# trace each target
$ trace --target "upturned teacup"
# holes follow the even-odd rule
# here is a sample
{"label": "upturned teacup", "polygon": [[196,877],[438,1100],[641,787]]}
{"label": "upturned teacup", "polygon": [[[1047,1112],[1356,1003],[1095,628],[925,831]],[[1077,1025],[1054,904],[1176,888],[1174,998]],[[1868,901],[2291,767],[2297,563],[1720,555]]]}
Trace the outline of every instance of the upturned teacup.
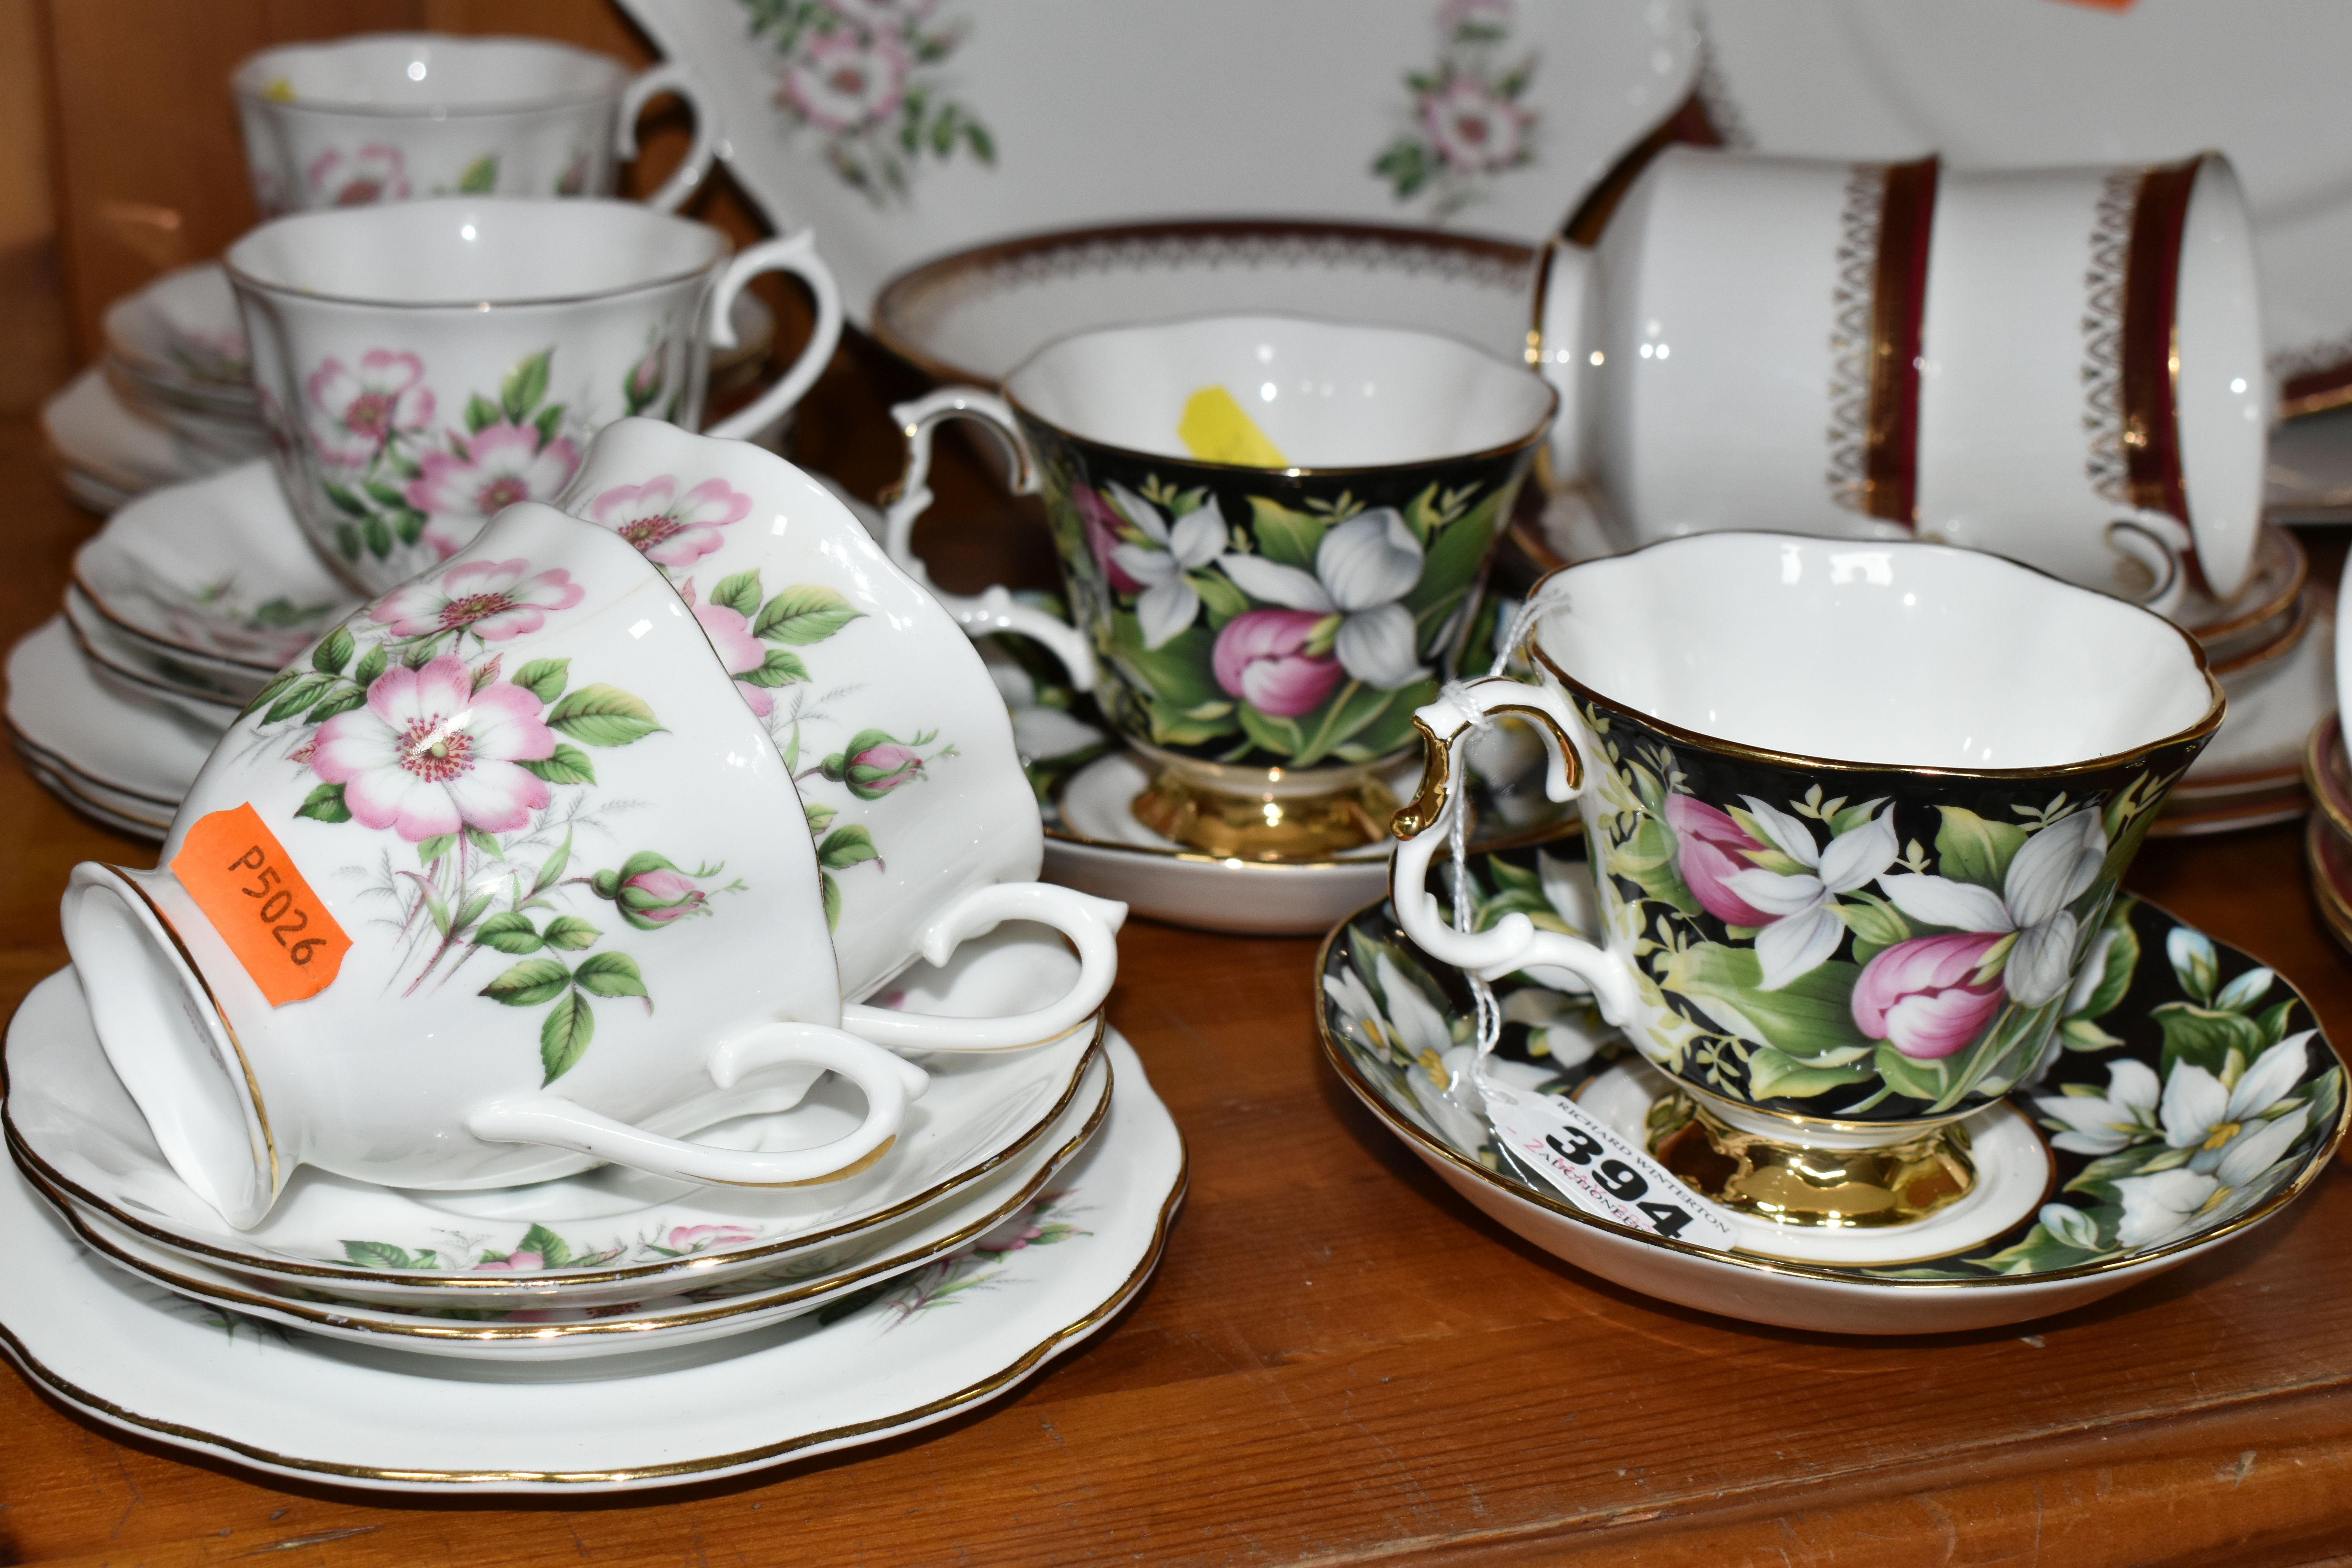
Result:
{"label": "upturned teacup", "polygon": [[[606,428],[591,447],[577,479],[556,504],[628,540],[671,582],[692,610],[746,703],[767,729],[802,795],[845,996],[862,1001],[924,952],[943,910],[988,907],[998,918],[1042,921],[1063,932],[1082,954],[1077,1003],[1089,1013],[1111,984],[1123,906],[1039,882],[1044,831],[1003,700],[980,654],[943,606],[895,565],[845,504],[809,474],[755,445],[694,435],[656,420],[626,419]],[[878,1010],[858,1027],[872,1037],[918,1047],[943,1026],[920,1015],[898,1015],[898,1032],[886,1034]],[[997,1042],[1011,1047],[1034,1039],[1007,1020]],[[971,1024],[956,1024],[956,1044],[970,1044]]]}
{"label": "upturned teacup", "polygon": [[553,40],[401,33],[371,35],[269,48],[244,60],[231,76],[256,202],[263,216],[455,195],[493,195],[531,197],[611,195],[616,188],[619,162],[635,156],[635,121],[643,106],[673,92],[692,106],[697,133],[683,163],[647,203],[659,211],[672,211],[699,186],[720,143],[708,95],[686,68],[669,62],[632,76],[618,60]]}
{"label": "upturned teacup", "polygon": [[953,387],[895,410],[910,440],[909,468],[888,519],[892,556],[919,576],[909,542],[913,521],[931,499],[924,484],[935,426],[956,416],[992,426],[1018,453],[1016,488],[1043,493],[1076,630],[1009,601],[1003,589],[949,604],[972,633],[1013,630],[1041,637],[1160,774],[1134,807],[1139,819],[1179,842],[1219,855],[1258,859],[1312,858],[1379,839],[1391,798],[1378,779],[1412,744],[1411,717],[1459,652],[1493,548],[1553,414],[1555,393],[1528,371],[1434,333],[1276,316],[1223,316],[1084,332],[1047,344],[1006,376],[1002,395]]}
{"label": "upturned teacup", "polygon": [[[1678,1081],[1683,1111],[1654,1125],[1668,1163],[1727,1201],[1794,1223],[1877,1224],[1908,1218],[1958,1195],[1971,1176],[1958,1121],[2037,1073],[2067,1019],[2109,983],[2116,889],[2168,793],[2219,726],[2224,702],[2194,639],[2158,616],[1999,558],[1938,545],[1724,532],[1690,537],[1563,569],[1539,584],[1531,650],[1541,685],[1495,678],[1455,688],[1418,714],[1428,765],[1420,796],[1398,816],[1393,891],[1404,929],[1433,955],[1492,978],[1519,971],[1591,994],[1643,1055]],[[1550,795],[1579,802],[1595,872],[1598,941],[1538,931],[1517,914],[1475,934],[1454,931],[1423,885],[1459,778],[1457,741],[1504,712],[1531,720],[1554,751]]]}
{"label": "upturned teacup", "polygon": [[[925,1076],[869,1039],[943,1048],[999,1047],[1007,1019],[913,1019],[891,1008],[843,1004],[812,833],[787,767],[681,596],[624,538],[543,506],[519,504],[447,563],[354,612],[254,700],[195,780],[153,872],[83,864],[66,894],[64,924],[105,1050],[179,1173],[236,1224],[254,1224],[299,1163],[391,1185],[470,1188],[542,1180],[606,1160],[682,1179],[772,1185],[828,1178],[878,1158]],[[725,1117],[787,1108],[828,1068],[854,1079],[869,1100],[866,1122],[851,1136],[811,1150],[730,1151],[683,1141]],[[919,945],[940,960],[963,937],[1028,914],[981,889],[942,898]],[[1065,1031],[1098,1005],[1110,976],[1097,962],[1070,994],[1009,1022],[1021,1043]]]}
{"label": "upturned teacup", "polygon": [[730,258],[727,238],[711,227],[614,200],[549,202],[482,196],[296,215],[264,225],[233,245],[225,261],[240,302],[274,460],[298,517],[323,555],[362,592],[383,592],[464,546],[493,514],[520,500],[550,500],[573,478],[588,438],[612,420],[637,414],[698,425],[710,348],[733,343],[729,308],[753,276],[783,270],[806,281],[819,306],[813,337],[781,380],[711,433],[748,437],[768,427],[796,402],[823,370],[841,331],[837,289],[805,232],[761,243]]}

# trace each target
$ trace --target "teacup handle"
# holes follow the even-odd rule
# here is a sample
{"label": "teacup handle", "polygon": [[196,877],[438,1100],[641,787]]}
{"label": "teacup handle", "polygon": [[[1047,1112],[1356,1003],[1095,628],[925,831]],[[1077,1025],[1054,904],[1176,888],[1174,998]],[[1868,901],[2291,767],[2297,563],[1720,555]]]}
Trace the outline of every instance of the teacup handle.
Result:
{"label": "teacup handle", "polygon": [[1013,600],[1008,590],[999,584],[970,597],[944,593],[931,584],[926,567],[911,550],[912,524],[935,499],[927,482],[935,430],[949,418],[968,417],[994,432],[1008,447],[1013,469],[1013,493],[1032,495],[1040,488],[1034,460],[1009,405],[999,396],[973,386],[952,386],[892,407],[892,416],[901,426],[908,444],[908,463],[886,513],[885,548],[893,562],[932,594],[971,637],[1013,632],[1038,640],[1066,667],[1074,689],[1090,692],[1096,682],[1097,668],[1092,647],[1084,633],[1047,613]]}
{"label": "teacup handle", "polygon": [[658,212],[674,212],[703,184],[713,161],[719,142],[718,123],[707,90],[694,73],[677,62],[667,62],[649,68],[632,79],[623,92],[614,139],[616,154],[623,162],[635,160],[638,152],[636,124],[645,106],[656,97],[673,93],[684,100],[693,112],[694,134],[685,159],[664,184],[646,199],[646,205]]}
{"label": "teacup handle", "polygon": [[754,245],[733,258],[712,290],[707,309],[707,337],[715,347],[730,348],[737,344],[730,316],[735,299],[754,277],[770,272],[786,272],[802,279],[811,289],[816,307],[815,323],[807,343],[782,378],[745,408],[705,429],[703,435],[731,439],[756,439],[796,404],[825,369],[838,342],[844,321],[839,289],[832,274],[816,253],[812,231],[804,229]]}
{"label": "teacup handle", "polygon": [[2142,510],[2110,521],[2105,531],[2109,547],[2146,567],[2156,577],[2156,586],[2135,602],[2155,614],[2169,617],[2183,601],[2189,583],[2182,556],[2191,544],[2187,529],[2170,514]]}
{"label": "teacup handle", "polygon": [[1549,798],[1560,804],[1574,799],[1588,786],[1591,772],[1583,756],[1591,739],[1569,704],[1552,689],[1496,676],[1446,687],[1438,700],[1417,710],[1413,718],[1425,749],[1423,777],[1414,799],[1396,814],[1392,828],[1400,841],[1391,867],[1391,900],[1405,933],[1433,958],[1491,980],[1529,968],[1563,968],[1585,982],[1611,1023],[1624,1027],[1634,1019],[1638,979],[1629,961],[1580,937],[1540,930],[1523,913],[1508,913],[1494,928],[1472,933],[1453,927],[1426,885],[1430,863],[1449,835],[1440,830],[1449,816],[1455,780],[1461,776],[1460,742],[1477,723],[1501,713],[1528,719],[1549,752],[1545,785]]}
{"label": "teacup handle", "polygon": [[924,929],[919,943],[922,955],[934,964],[944,963],[961,942],[988,932],[1005,921],[1033,921],[1051,927],[1068,938],[1077,951],[1081,972],[1069,991],[1048,1006],[1025,1014],[981,1018],[923,1015],[859,1004],[844,1007],[844,1027],[863,1037],[897,1049],[987,1051],[1016,1049],[1058,1038],[1091,1017],[1101,1006],[1118,973],[1116,935],[1127,915],[1127,905],[1054,885],[1033,882],[996,884],[973,889],[956,899]]}
{"label": "teacup handle", "polygon": [[852,1175],[880,1158],[899,1131],[908,1102],[923,1095],[929,1079],[920,1068],[851,1034],[814,1024],[779,1022],[761,1026],[713,1049],[706,1068],[717,1086],[730,1089],[749,1072],[778,1064],[813,1066],[839,1072],[864,1090],[868,1107],[860,1126],[844,1138],[810,1149],[793,1151],[728,1150],[651,1133],[553,1095],[484,1108],[467,1118],[468,1131],[486,1141],[552,1146],[665,1177],[751,1187],[812,1184]]}

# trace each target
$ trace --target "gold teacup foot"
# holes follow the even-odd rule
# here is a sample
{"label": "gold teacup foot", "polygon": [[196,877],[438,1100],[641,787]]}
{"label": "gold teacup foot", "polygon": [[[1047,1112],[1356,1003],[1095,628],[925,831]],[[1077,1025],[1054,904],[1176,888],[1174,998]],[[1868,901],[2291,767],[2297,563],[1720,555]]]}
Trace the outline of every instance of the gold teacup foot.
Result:
{"label": "gold teacup foot", "polygon": [[1905,1224],[1924,1218],[1968,1194],[1977,1180],[1968,1133],[1957,1123],[1946,1124],[1898,1143],[1853,1151],[1820,1148],[1741,1131],[1727,1123],[1685,1092],[1661,1096],[1650,1108],[1647,1129],[1650,1152],[1670,1171],[1704,1195],[1735,1211],[1788,1226],[1874,1227]]}
{"label": "gold teacup foot", "polygon": [[1316,793],[1293,793],[1276,773],[1265,790],[1238,793],[1209,788],[1164,768],[1131,805],[1132,815],[1147,827],[1182,846],[1220,857],[1256,861],[1299,861],[1327,859],[1339,852],[1384,842],[1398,803],[1392,792],[1377,778],[1360,777],[1339,789]]}

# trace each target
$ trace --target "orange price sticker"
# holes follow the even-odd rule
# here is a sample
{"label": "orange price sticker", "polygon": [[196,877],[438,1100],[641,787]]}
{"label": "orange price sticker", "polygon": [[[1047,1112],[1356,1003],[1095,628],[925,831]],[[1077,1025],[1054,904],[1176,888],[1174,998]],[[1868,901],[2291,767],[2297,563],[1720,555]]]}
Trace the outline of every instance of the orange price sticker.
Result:
{"label": "orange price sticker", "polygon": [[251,805],[203,816],[190,830],[170,868],[205,915],[273,1007],[312,996],[334,981],[351,942]]}

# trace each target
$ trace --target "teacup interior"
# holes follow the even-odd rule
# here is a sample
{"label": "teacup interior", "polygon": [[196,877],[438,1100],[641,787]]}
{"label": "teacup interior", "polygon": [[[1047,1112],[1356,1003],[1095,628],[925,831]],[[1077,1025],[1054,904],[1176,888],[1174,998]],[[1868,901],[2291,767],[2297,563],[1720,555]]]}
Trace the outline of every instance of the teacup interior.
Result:
{"label": "teacup interior", "polygon": [[278,219],[251,232],[229,249],[226,259],[232,273],[266,288],[352,301],[405,305],[511,304],[566,300],[632,289],[687,275],[716,264],[727,251],[719,231],[626,202],[581,199],[559,202],[481,197],[434,200],[300,214]]}
{"label": "teacup interior", "polygon": [[1404,330],[1277,316],[1222,316],[1089,331],[1061,339],[1041,349],[1006,376],[1005,392],[1028,413],[1082,439],[1158,456],[1182,458],[1201,455],[1178,434],[1194,397],[1207,389],[1222,389],[1276,449],[1287,467],[1318,468],[1397,465],[1481,452],[1531,438],[1548,424],[1556,396],[1538,376],[1448,337]]}
{"label": "teacup interior", "polygon": [[625,79],[621,66],[606,57],[551,41],[513,38],[471,38],[429,34],[382,34],[268,50],[247,60],[235,76],[235,89],[249,96],[338,111],[413,113],[441,109],[463,112],[547,107],[616,94]]}
{"label": "teacup interior", "polygon": [[1538,622],[1539,647],[1558,668],[1610,703],[1720,741],[1830,761],[1968,770],[2042,769],[2111,756],[2158,742],[2197,724],[2215,700],[2189,637],[2159,616],[1989,554],[1923,543],[1853,542],[1762,533],[1720,533],[1688,537],[1573,567],[1551,581],[1565,600]]}

